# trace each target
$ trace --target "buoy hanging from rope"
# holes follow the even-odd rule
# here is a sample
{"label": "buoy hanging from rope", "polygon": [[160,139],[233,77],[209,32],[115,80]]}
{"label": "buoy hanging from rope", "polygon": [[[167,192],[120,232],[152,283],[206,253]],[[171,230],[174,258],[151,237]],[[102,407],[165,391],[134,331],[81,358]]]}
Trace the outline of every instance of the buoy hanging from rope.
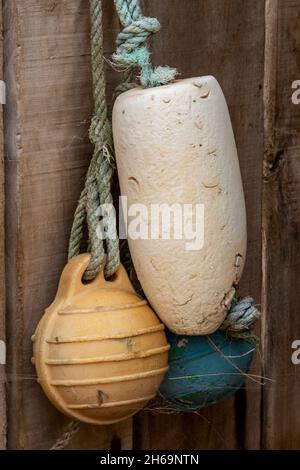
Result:
{"label": "buoy hanging from rope", "polygon": [[[227,105],[221,89],[215,78],[209,76],[182,80],[168,85],[147,89],[134,89],[120,95],[115,102],[113,113],[113,129],[116,159],[122,195],[126,196],[128,207],[145,207],[145,213],[140,214],[146,229],[133,238],[129,238],[129,246],[136,272],[145,293],[155,311],[170,330],[177,334],[196,335],[207,335],[217,330],[224,320],[231,305],[245,262],[247,241],[245,203],[236,147]],[[157,207],[161,208],[162,223],[157,216]]]}
{"label": "buoy hanging from rope", "polygon": [[90,283],[82,284],[82,278],[90,260],[90,255],[84,254],[71,260],[63,271],[56,297],[52,305],[48,308],[33,337],[34,359],[39,382],[51,402],[61,411],[74,419],[94,424],[108,424],[125,419],[134,414],[155,396],[164,375],[168,368],[168,353],[169,347],[164,332],[164,327],[144,300],[140,299],[136,294],[123,267],[119,267],[112,281],[106,281],[102,272]]}
{"label": "buoy hanging from rope", "polygon": [[[102,19],[102,0],[91,0],[91,38],[95,112],[90,131],[90,138],[95,147],[83,190],[75,214],[69,244],[69,261],[62,274],[56,298],[42,317],[33,336],[34,361],[39,382],[49,399],[58,410],[76,420],[94,424],[107,424],[117,422],[132,416],[154,397],[168,368],[168,345],[164,332],[164,326],[158,319],[145,300],[138,297],[133,288],[124,269],[120,264],[119,244],[117,236],[116,218],[111,191],[113,149],[111,124],[107,116],[104,69]],[[86,225],[88,230],[88,246],[90,254],[80,254]],[[67,439],[58,440],[58,447],[65,444]],[[75,425],[72,429],[79,430]]]}

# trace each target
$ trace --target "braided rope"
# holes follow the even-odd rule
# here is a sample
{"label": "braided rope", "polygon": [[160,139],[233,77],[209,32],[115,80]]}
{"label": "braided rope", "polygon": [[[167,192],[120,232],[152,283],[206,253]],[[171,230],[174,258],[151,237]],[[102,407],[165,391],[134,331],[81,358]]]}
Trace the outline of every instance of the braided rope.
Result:
{"label": "braided rope", "polygon": [[114,0],[115,4],[123,29],[119,34],[117,40],[117,49],[113,57],[114,63],[122,69],[131,71],[137,67],[140,71],[139,81],[143,87],[152,87],[165,84],[175,79],[177,71],[167,66],[153,68],[151,64],[150,53],[145,43],[149,37],[160,30],[160,22],[155,18],[150,18],[142,15],[138,0]]}
{"label": "braided rope", "polygon": [[54,444],[50,449],[52,451],[62,450],[67,447],[67,445],[71,442],[73,438],[79,431],[81,426],[80,425],[81,423],[77,421],[70,421],[70,422],[65,429],[63,434],[57,440]]}
{"label": "braided rope", "polygon": [[[85,273],[85,280],[91,280],[98,274],[105,258],[105,249],[103,239],[105,239],[107,260],[104,271],[106,276],[110,276],[115,273],[119,265],[119,246],[116,231],[116,218],[111,191],[111,182],[113,174],[112,158],[113,152],[112,131],[110,122],[107,117],[107,108],[105,92],[105,82],[103,48],[102,5],[102,0],[90,0],[91,20],[91,52],[95,113],[91,123],[89,137],[94,146],[94,152],[87,175],[84,188],[81,194],[75,213],[70,237],[68,258],[70,259],[79,254],[84,231],[84,226],[87,222],[89,238],[89,250],[91,254],[91,261]],[[100,228],[100,220],[102,224],[102,234]]]}
{"label": "braided rope", "polygon": [[261,315],[259,311],[255,306],[252,299],[250,296],[240,299],[234,299],[231,308],[228,313],[223,323],[219,330],[226,331],[228,335],[233,339],[240,339],[251,340],[256,341],[257,339],[253,332],[253,328],[256,321]]}

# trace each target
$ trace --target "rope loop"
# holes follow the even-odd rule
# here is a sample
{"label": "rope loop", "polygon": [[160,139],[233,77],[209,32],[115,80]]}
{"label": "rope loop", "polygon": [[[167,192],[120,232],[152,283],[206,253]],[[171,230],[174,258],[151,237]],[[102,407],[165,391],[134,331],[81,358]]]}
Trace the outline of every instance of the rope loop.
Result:
{"label": "rope loop", "polygon": [[70,259],[79,254],[84,236],[84,227],[87,226],[88,232],[88,250],[91,254],[91,260],[84,276],[85,280],[91,280],[96,277],[106,260],[104,271],[106,276],[111,276],[116,272],[120,263],[119,246],[116,227],[116,214],[114,209],[111,188],[114,164],[113,151],[112,126],[107,116],[107,111],[104,66],[103,43],[102,0],[90,0],[91,22],[91,51],[94,99],[95,105],[95,111],[91,123],[89,134],[90,139],[94,146],[94,153],[87,174],[84,188],[81,194],[75,213],[70,237],[68,258]]}

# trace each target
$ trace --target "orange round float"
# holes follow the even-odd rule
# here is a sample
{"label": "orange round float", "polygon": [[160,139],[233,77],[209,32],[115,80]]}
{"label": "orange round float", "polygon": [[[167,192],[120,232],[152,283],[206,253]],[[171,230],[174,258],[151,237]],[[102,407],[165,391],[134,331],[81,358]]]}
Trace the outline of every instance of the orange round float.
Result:
{"label": "orange round float", "polygon": [[38,380],[49,399],[60,411],[74,419],[95,424],[107,424],[126,419],[141,409],[156,393],[167,369],[169,347],[164,331],[164,326],[158,319],[147,303],[136,294],[128,278],[124,268],[120,266],[112,281],[105,281],[102,271],[91,283],[83,284],[82,277],[89,263],[90,255],[84,254],[71,260],[63,271],[55,300],[46,311],[32,338],[34,345],[34,362],[37,370]]}

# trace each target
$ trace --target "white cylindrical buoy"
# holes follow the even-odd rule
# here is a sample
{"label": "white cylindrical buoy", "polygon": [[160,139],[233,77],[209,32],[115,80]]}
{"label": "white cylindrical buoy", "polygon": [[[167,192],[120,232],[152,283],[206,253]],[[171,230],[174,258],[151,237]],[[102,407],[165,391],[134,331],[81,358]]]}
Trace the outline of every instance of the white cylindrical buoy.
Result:
{"label": "white cylindrical buoy", "polygon": [[195,335],[206,335],[214,332],[223,321],[230,306],[244,266],[246,251],[246,217],[243,190],[236,147],[228,109],[222,90],[214,77],[207,76],[179,81],[169,85],[148,89],[133,89],[119,96],[116,101],[113,112],[113,128],[116,157],[122,196],[127,196],[128,234],[130,250],[137,275],[145,293],[153,308],[169,329],[178,334]]}

